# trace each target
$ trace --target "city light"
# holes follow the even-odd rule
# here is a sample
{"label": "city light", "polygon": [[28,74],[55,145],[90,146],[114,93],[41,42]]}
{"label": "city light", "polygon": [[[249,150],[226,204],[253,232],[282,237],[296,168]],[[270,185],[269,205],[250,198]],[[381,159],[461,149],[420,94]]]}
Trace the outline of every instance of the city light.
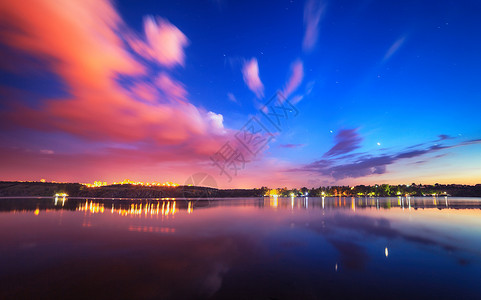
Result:
{"label": "city light", "polygon": [[134,181],[127,179],[124,180],[120,182],[118,182],[109,183],[102,181],[94,181],[94,183],[82,183],[82,185],[92,188],[101,187],[111,185],[128,185],[145,186],[149,187],[154,186],[175,187],[179,186],[179,184],[171,182],[146,182]]}

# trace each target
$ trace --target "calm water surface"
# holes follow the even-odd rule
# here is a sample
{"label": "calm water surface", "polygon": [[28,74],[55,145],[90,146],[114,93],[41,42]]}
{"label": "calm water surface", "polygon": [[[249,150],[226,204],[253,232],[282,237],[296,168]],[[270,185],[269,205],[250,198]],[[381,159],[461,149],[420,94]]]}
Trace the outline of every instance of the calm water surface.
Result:
{"label": "calm water surface", "polygon": [[137,200],[58,199],[0,199],[0,299],[63,299],[67,298],[90,299],[179,299],[200,298],[223,299],[319,299],[340,298],[363,299],[481,299],[481,198],[296,198],[230,199],[210,201],[189,201],[181,199]]}

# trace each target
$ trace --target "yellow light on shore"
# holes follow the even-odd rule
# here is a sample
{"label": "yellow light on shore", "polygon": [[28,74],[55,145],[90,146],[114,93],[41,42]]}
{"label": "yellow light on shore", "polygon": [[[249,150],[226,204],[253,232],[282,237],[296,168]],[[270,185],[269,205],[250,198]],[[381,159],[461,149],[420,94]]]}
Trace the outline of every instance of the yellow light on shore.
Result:
{"label": "yellow light on shore", "polygon": [[270,194],[268,195],[272,197],[276,197],[278,196],[278,192],[277,189],[274,189],[270,190],[268,194]]}
{"label": "yellow light on shore", "polygon": [[93,184],[89,183],[83,183],[83,185],[92,188],[100,187],[110,185],[129,185],[150,186],[160,186],[175,187],[179,186],[179,184],[171,182],[166,182],[162,183],[158,182],[135,182],[128,179],[126,179],[120,182],[114,182],[110,184],[106,182],[100,181],[94,181],[94,183]]}

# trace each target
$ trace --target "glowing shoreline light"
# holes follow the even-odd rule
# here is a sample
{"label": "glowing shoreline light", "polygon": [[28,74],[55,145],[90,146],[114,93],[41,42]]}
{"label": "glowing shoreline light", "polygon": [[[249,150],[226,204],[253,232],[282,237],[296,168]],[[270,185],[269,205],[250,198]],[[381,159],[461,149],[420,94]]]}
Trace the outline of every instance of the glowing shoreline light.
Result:
{"label": "glowing shoreline light", "polygon": [[68,196],[68,194],[64,193],[57,193],[55,196],[55,205],[57,205],[59,200],[59,197],[61,197],[62,202],[62,206],[66,205],[65,204],[66,199]]}

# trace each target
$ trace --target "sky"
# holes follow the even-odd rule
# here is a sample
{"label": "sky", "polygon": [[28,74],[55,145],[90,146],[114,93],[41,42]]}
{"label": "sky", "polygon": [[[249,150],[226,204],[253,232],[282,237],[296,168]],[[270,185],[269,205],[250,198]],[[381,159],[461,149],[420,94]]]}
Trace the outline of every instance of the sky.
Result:
{"label": "sky", "polygon": [[0,2],[0,180],[40,180],[70,182],[116,181],[173,182],[183,184],[197,174],[209,174],[215,185],[223,188],[280,187],[314,187],[330,185],[437,183],[481,184],[481,58],[481,1],[375,1],[293,1],[108,1],[104,0],[30,1],[19,0]]}

